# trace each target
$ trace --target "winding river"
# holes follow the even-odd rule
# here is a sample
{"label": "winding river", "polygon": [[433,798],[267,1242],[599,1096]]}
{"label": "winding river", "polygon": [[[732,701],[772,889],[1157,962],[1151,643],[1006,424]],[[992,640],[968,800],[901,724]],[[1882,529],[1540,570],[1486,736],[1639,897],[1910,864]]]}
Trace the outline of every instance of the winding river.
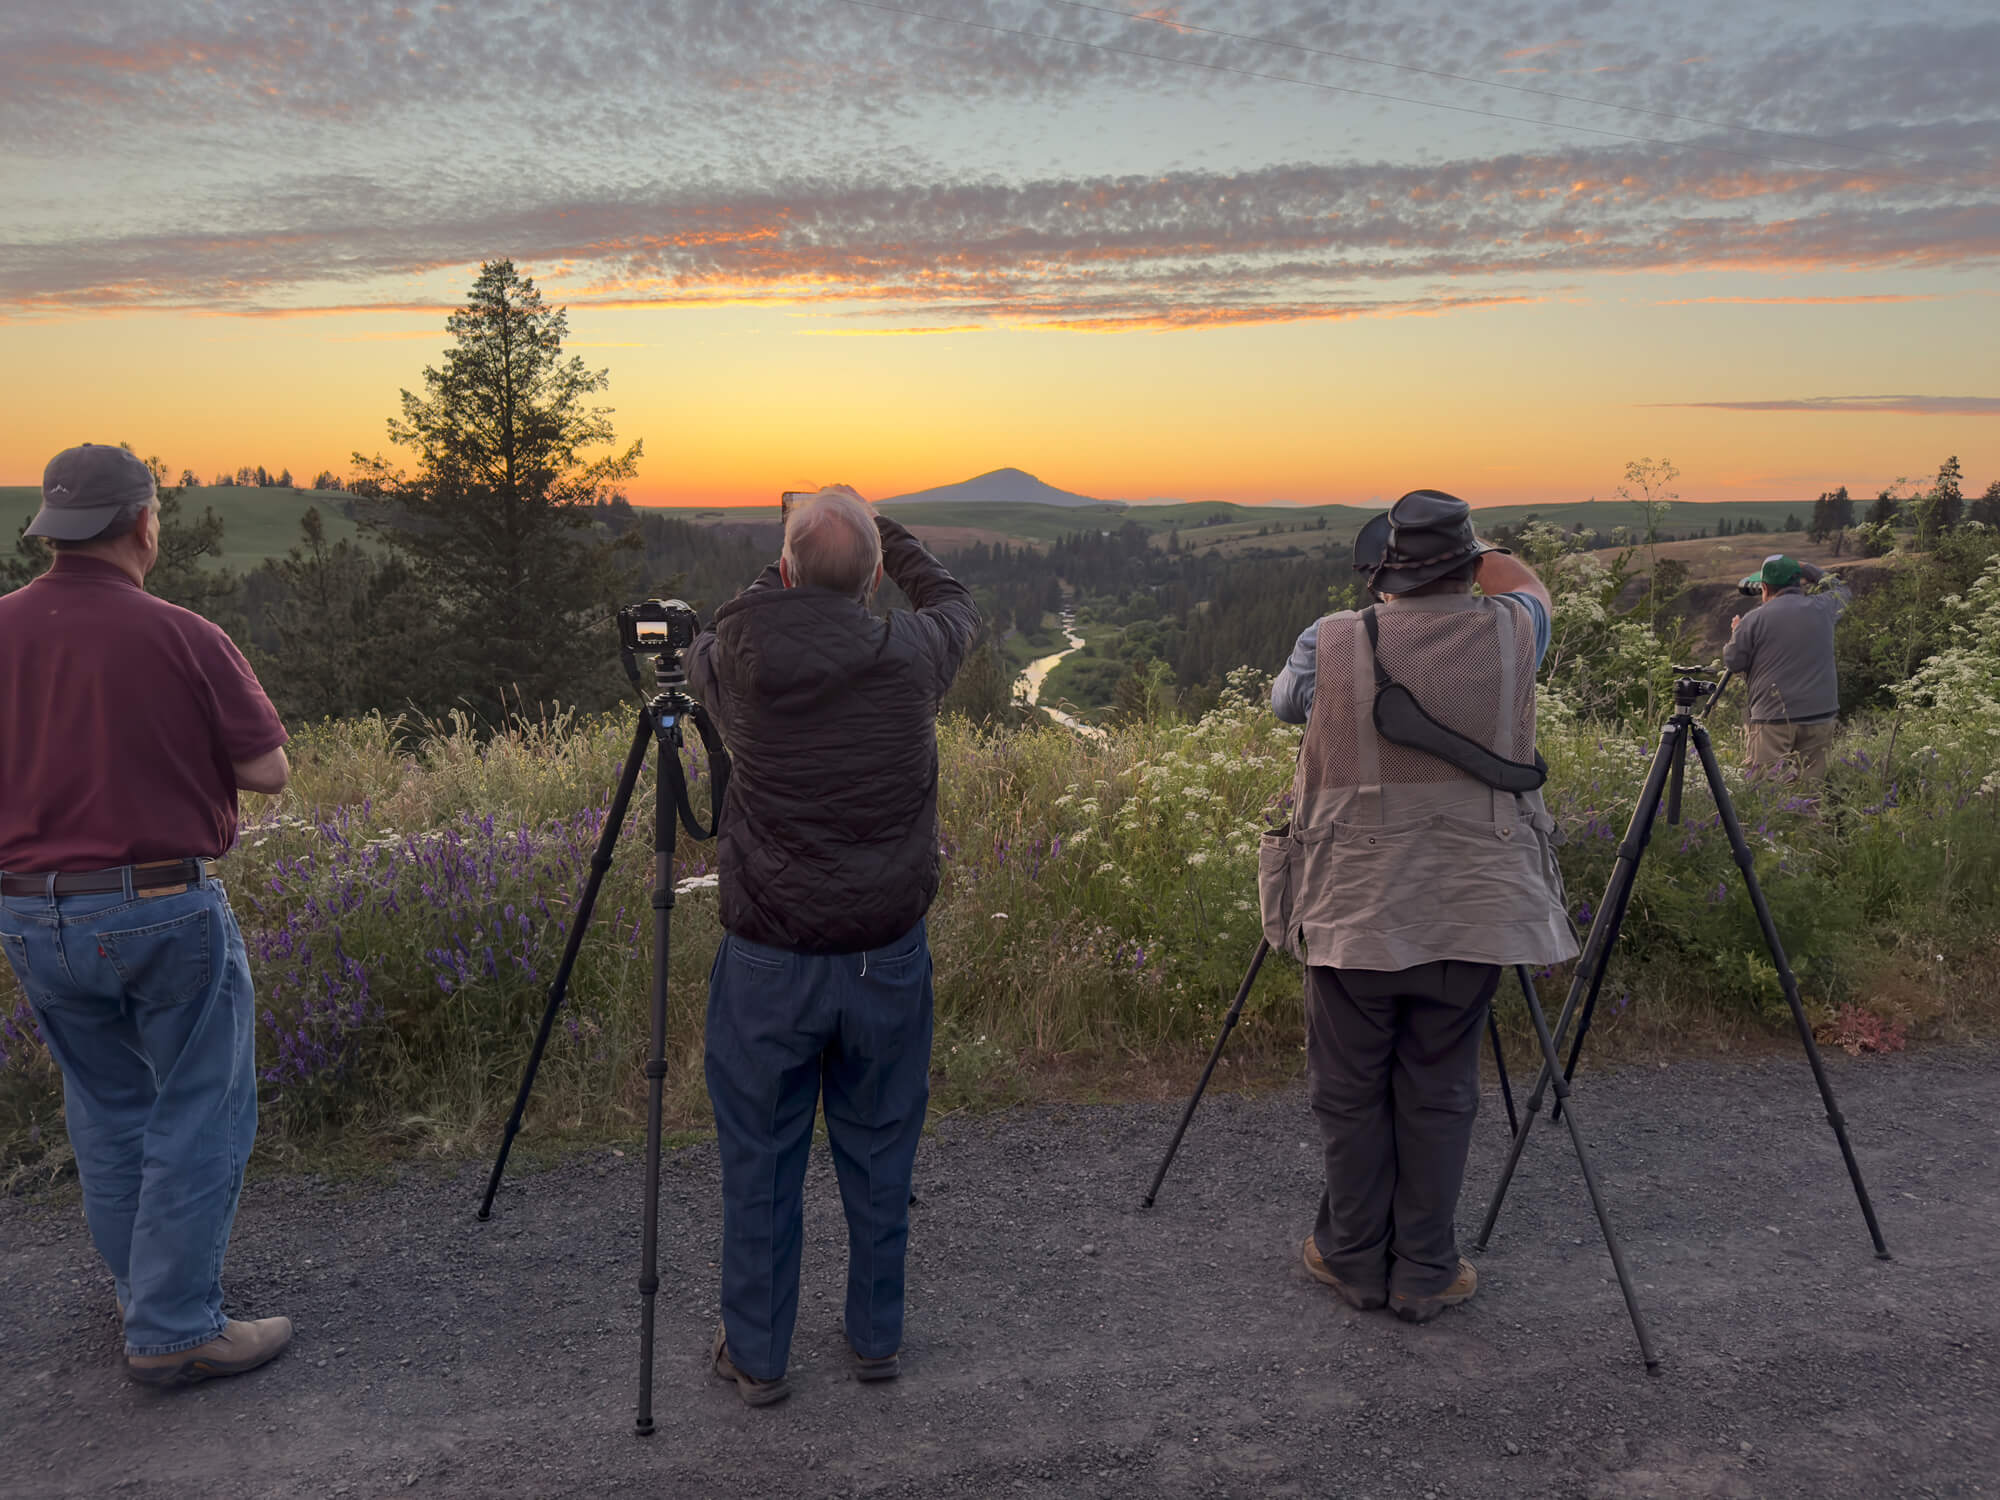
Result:
{"label": "winding river", "polygon": [[1034,660],[1025,668],[1016,682],[1015,696],[1040,709],[1056,722],[1087,738],[1100,739],[1106,738],[1103,729],[1041,702],[1041,693],[1049,674],[1058,663],[1085,645],[1083,638],[1075,633],[1071,616],[1063,615],[1061,624],[1068,646],[1065,650]]}

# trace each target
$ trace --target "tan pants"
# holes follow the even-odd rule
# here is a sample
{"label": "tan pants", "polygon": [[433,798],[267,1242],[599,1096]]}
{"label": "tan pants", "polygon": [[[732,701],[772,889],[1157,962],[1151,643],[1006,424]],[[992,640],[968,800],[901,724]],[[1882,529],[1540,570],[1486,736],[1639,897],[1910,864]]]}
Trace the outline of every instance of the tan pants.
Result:
{"label": "tan pants", "polygon": [[1748,765],[1752,776],[1781,776],[1787,779],[1814,781],[1824,778],[1827,753],[1833,742],[1837,726],[1837,719],[1806,723],[1765,722],[1748,724],[1747,732]]}

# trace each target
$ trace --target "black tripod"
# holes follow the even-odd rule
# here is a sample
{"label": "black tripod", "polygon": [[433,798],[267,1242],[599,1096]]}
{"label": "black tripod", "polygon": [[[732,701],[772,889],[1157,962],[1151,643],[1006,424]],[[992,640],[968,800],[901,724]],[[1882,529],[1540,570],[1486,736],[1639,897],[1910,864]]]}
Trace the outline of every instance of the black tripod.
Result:
{"label": "black tripod", "polygon": [[[1555,1046],[1545,1045],[1543,1066],[1476,1242],[1477,1249],[1486,1248],[1545,1091],[1553,1087],[1558,1102],[1550,1119],[1563,1115],[1572,1076],[1597,1003],[1609,958],[1626,914],[1639,866],[1664,796],[1669,824],[1678,824],[1688,744],[1692,741],[1751,900],[1879,1259],[1890,1258],[1776,927],[1754,872],[1754,861],[1729,796],[1707,732],[1693,710],[1703,697],[1719,697],[1721,691],[1696,668],[1678,668],[1674,706],[1627,830],[1555,1029]],[[1567,1066],[1559,1069],[1557,1051],[1579,1009],[1578,1027]]]}
{"label": "black tripod", "polygon": [[[566,944],[477,1217],[487,1220],[604,877],[651,741],[658,738],[655,833],[654,956],[651,985],[651,1034],[645,1073],[649,1085],[646,1174],[642,1238],[640,1359],[636,1429],[639,1436],[653,1435],[652,1389],[663,1097],[664,1059],[671,914],[675,901],[673,862],[679,821],[696,840],[714,837],[727,783],[730,762],[707,711],[683,691],[687,680],[675,654],[658,657],[657,693],[641,707],[634,738],[591,862],[591,871],[570,927]],[[705,831],[693,815],[681,758],[684,724],[691,719],[707,752],[711,769],[711,820]],[[636,684],[638,669],[628,650],[625,665]]]}
{"label": "black tripod", "polygon": [[[1187,1128],[1220,1059],[1228,1038],[1238,1022],[1248,996],[1263,962],[1271,950],[1269,940],[1260,940],[1195,1089],[1185,1107],[1166,1153],[1142,1201],[1142,1207],[1150,1208],[1180,1145]],[[1516,1127],[1515,1106],[1496,1019],[1489,1008],[1488,1026],[1499,1082],[1508,1116],[1510,1134]],[[1523,984],[1532,985],[1522,969]]]}

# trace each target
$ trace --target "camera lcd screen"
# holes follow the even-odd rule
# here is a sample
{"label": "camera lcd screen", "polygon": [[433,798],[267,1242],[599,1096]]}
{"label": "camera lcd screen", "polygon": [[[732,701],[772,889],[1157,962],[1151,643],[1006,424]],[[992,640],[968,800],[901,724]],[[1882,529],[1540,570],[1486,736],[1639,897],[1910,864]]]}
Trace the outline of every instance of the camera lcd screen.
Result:
{"label": "camera lcd screen", "polygon": [[781,507],[781,521],[788,521],[790,512],[796,503],[811,498],[815,492],[802,492],[789,491],[781,493],[780,501]]}

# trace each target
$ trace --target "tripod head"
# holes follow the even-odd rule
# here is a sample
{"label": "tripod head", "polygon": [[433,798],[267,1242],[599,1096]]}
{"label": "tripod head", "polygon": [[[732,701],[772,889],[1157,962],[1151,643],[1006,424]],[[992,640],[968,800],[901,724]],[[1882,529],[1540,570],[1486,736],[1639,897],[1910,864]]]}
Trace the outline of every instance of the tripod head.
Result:
{"label": "tripod head", "polygon": [[1714,694],[1718,691],[1717,681],[1709,675],[1711,671],[1709,667],[1676,665],[1673,670],[1678,674],[1674,688],[1675,718],[1691,716],[1693,708],[1704,698]]}

